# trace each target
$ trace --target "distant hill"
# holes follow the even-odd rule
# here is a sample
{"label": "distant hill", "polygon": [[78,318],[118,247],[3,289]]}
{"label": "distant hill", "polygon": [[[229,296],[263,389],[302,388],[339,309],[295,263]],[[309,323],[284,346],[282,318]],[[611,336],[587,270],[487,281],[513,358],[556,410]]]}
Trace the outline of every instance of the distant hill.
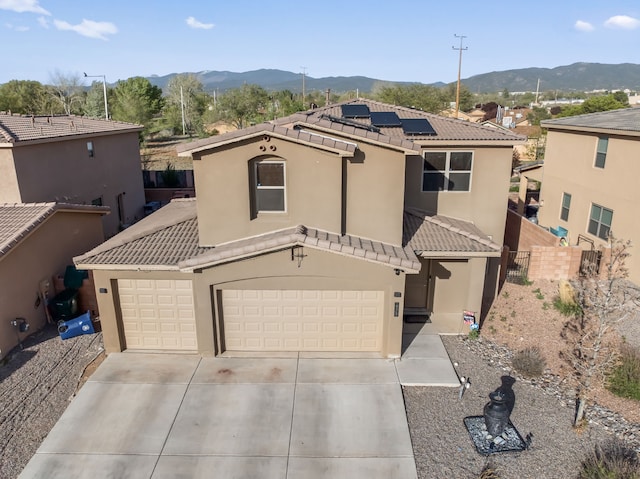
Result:
{"label": "distant hill", "polygon": [[[540,79],[540,90],[588,91],[599,89],[623,89],[640,90],[640,65],[627,63],[621,64],[577,63],[571,65],[552,68],[531,68],[508,70],[477,75],[461,80],[473,93],[500,92],[506,88],[510,91],[535,91],[538,79]],[[203,71],[194,73],[208,91],[218,90],[220,92],[246,84],[257,84],[268,90],[289,90],[298,94],[302,89],[302,74],[274,69],[261,69],[241,73],[225,71]],[[393,82],[361,76],[348,76],[316,78],[305,76],[305,87],[306,91],[330,89],[336,93],[358,90],[362,93],[369,93],[376,84],[399,84],[408,85],[415,82]],[[176,73],[147,77],[152,84],[165,89],[169,81]],[[438,82],[430,85],[441,87],[446,83]]]}
{"label": "distant hill", "polygon": [[[228,89],[237,88],[245,84],[257,84],[268,90],[274,91],[287,89],[298,94],[302,89],[302,77],[301,73],[295,73],[274,69],[261,69],[257,70],[239,73],[227,71],[205,71],[193,73],[208,91],[217,90],[221,92]],[[317,90],[325,90],[329,88],[336,93],[359,90],[361,92],[370,92],[375,84],[409,84],[413,82],[390,82],[362,76],[349,76],[314,78],[306,75],[305,80],[305,87],[306,91]],[[147,78],[152,84],[164,89],[170,80],[176,73],[163,76],[152,76]]]}
{"label": "distant hill", "polygon": [[627,63],[621,64],[575,63],[571,65],[552,68],[529,68],[487,73],[473,76],[464,80],[463,83],[473,92],[493,92],[502,91],[506,88],[510,91],[535,91],[538,79],[540,79],[540,91],[557,90],[570,91],[568,90],[587,91],[602,89],[609,90],[627,88],[633,90],[640,90],[640,65]]}

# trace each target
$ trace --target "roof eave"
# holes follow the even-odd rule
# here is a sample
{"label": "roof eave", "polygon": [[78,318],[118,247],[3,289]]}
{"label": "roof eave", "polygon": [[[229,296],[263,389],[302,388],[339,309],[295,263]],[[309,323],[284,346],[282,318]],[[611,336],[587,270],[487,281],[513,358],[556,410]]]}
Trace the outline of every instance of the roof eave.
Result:
{"label": "roof eave", "polygon": [[501,257],[501,251],[481,252],[469,252],[451,251],[447,252],[437,251],[416,251],[416,255],[422,258],[436,259],[437,258],[464,258]]}
{"label": "roof eave", "polygon": [[636,137],[640,137],[640,131],[625,130],[600,127],[592,127],[572,125],[544,124],[546,123],[541,122],[541,126],[549,130],[557,130],[581,133],[590,133],[614,135]]}

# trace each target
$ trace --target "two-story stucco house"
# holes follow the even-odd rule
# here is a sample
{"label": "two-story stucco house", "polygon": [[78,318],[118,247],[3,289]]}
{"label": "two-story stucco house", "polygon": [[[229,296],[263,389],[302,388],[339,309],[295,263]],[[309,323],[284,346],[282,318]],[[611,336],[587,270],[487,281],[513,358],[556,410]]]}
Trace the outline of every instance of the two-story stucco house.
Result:
{"label": "two-story stucco house", "polygon": [[139,134],[142,126],[118,122],[72,116],[34,116],[0,113],[0,203],[23,203],[56,202],[109,206],[112,213],[103,217],[105,237],[111,237],[124,227],[142,218],[145,203],[139,149]]}
{"label": "two-story stucco house", "polygon": [[548,135],[540,200],[541,206],[538,215],[540,225],[555,228],[559,226],[568,230],[568,243],[598,249],[606,245],[609,233],[620,239],[632,241],[635,245],[627,262],[631,281],[640,285],[640,261],[637,247],[640,243],[640,223],[637,218],[637,209],[640,202],[640,190],[637,183],[640,176],[640,165],[637,160],[640,155],[640,108],[629,108],[543,121],[540,125],[548,129]]}
{"label": "two-story stucco house", "polygon": [[197,198],[176,200],[107,242],[75,260],[79,267],[93,269],[107,352],[129,349],[191,350],[207,354],[266,351],[365,352],[393,358],[401,355],[405,313],[429,316],[423,330],[435,333],[469,331],[462,321],[465,309],[480,316],[495,294],[504,230],[513,145],[525,139],[506,131],[367,100],[353,100],[179,146],[179,153],[193,157]]}

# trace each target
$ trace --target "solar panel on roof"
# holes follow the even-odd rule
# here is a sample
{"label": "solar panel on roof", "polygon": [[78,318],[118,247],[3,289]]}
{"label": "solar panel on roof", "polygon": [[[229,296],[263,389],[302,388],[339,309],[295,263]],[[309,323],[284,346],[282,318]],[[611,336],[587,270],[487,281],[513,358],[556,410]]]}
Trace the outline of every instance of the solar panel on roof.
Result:
{"label": "solar panel on roof", "polygon": [[402,126],[401,120],[395,112],[371,112],[371,123],[376,126],[381,127],[398,127]]}
{"label": "solar panel on roof", "polygon": [[368,118],[370,115],[370,111],[367,105],[363,104],[346,104],[341,106],[342,113],[342,117],[347,118]]}
{"label": "solar panel on roof", "polygon": [[406,135],[425,136],[436,136],[437,134],[433,127],[427,119],[419,118],[415,119],[401,119],[402,126],[403,130]]}

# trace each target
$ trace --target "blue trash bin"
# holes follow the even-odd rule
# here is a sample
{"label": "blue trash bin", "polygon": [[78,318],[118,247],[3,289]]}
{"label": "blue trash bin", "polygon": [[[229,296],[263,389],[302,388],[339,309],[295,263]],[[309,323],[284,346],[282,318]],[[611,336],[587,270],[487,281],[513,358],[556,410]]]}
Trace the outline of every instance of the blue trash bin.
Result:
{"label": "blue trash bin", "polygon": [[76,318],[66,321],[60,322],[58,325],[58,331],[61,338],[66,339],[85,334],[91,334],[95,333],[95,329],[91,320],[90,311],[87,312]]}

